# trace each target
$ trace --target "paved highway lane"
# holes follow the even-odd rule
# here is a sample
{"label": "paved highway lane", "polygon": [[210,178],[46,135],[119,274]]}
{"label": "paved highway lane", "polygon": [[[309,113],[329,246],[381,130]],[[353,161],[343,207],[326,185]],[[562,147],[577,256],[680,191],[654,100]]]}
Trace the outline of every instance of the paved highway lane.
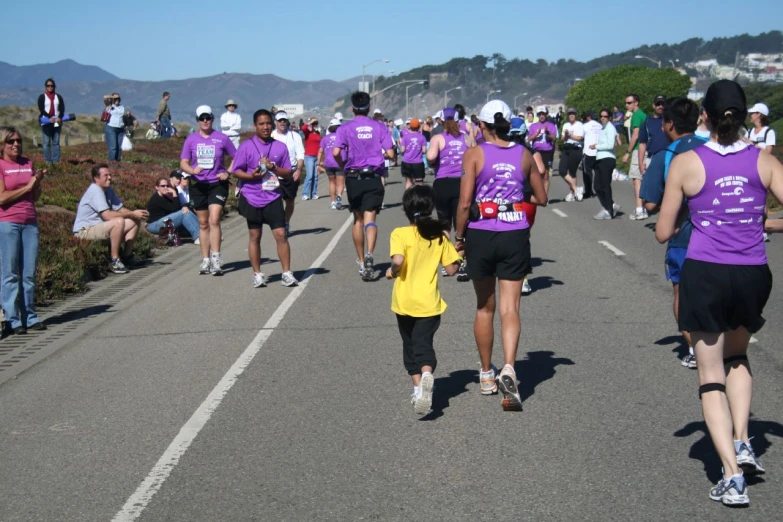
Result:
{"label": "paved highway lane", "polygon": [[[448,307],[435,340],[438,359],[434,413],[421,420],[409,406],[410,382],[402,367],[400,339],[390,306],[391,282],[362,282],[356,273],[349,231],[339,236],[348,214],[328,210],[328,199],[298,203],[294,228],[311,230],[292,238],[296,275],[318,264],[305,288],[293,292],[274,283],[265,289],[251,289],[243,222],[229,228],[224,256],[232,270],[222,278],[197,276],[198,256],[176,268],[160,285],[79,340],[0,388],[2,487],[15,493],[0,504],[0,520],[107,520],[112,518],[149,520],[462,519],[473,517],[511,519],[729,519],[737,514],[708,499],[707,490],[721,469],[701,421],[695,372],[678,365],[682,348],[670,310],[671,290],[662,273],[664,248],[656,243],[647,222],[594,222],[597,200],[555,204],[541,210],[532,234],[535,292],[522,300],[522,336],[517,366],[524,406],[523,413],[502,412],[498,398],[478,394],[478,357],[472,335],[473,286],[445,277],[440,283]],[[756,381],[751,434],[769,473],[751,487],[751,507],[742,514],[751,519],[775,519],[783,507],[778,470],[782,469],[783,364],[775,342],[780,336],[783,289],[777,281],[766,315],[769,321],[750,351]],[[391,229],[406,223],[398,205],[380,213],[377,263],[385,263]],[[773,273],[780,274],[783,239],[768,244]],[[630,183],[617,183],[616,196],[628,212],[632,198]],[[387,203],[399,203],[401,183],[388,186]],[[555,178],[551,198],[565,196],[564,184]],[[268,276],[280,274],[275,261],[263,266]],[[276,258],[268,232],[263,252]]]}

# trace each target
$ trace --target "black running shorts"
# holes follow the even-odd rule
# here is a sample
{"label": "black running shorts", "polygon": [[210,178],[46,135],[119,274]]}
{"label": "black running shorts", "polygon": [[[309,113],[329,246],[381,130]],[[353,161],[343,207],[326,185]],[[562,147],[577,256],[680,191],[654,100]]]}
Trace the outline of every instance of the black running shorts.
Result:
{"label": "black running shorts", "polygon": [[457,209],[459,201],[461,178],[457,177],[444,178],[436,179],[433,184],[433,188],[435,192],[435,205],[439,220],[446,222],[456,228]]}
{"label": "black running shorts", "polygon": [[280,186],[280,191],[284,200],[291,200],[296,198],[300,184],[300,181],[294,181],[290,178],[279,178]]}
{"label": "black running shorts", "polygon": [[328,168],[325,168],[327,176],[344,176],[344,171],[340,169],[337,167],[326,167]]}
{"label": "black running shorts", "polygon": [[402,176],[406,178],[411,178],[415,180],[423,180],[425,177],[425,169],[423,163],[410,163],[402,162],[401,169]]}
{"label": "black running shorts", "polygon": [[345,183],[349,205],[351,211],[378,211],[382,205],[385,192],[380,176],[363,179],[355,177],[346,177]]}
{"label": "black running shorts", "polygon": [[262,207],[256,207],[249,204],[243,194],[240,194],[238,206],[238,211],[247,221],[247,226],[249,230],[256,229],[261,229],[264,224],[268,225],[271,230],[285,227],[285,215],[283,201],[281,197]]}
{"label": "black running shorts", "polygon": [[472,229],[468,228],[466,237],[465,250],[467,265],[467,274],[471,280],[476,281],[491,277],[507,280],[520,281],[531,272],[530,229],[500,232]]}
{"label": "black running shorts", "polygon": [[554,155],[554,149],[549,151],[533,151],[538,152],[541,156],[544,164],[547,171],[551,171],[553,163]]}
{"label": "black running shorts", "polygon": [[195,178],[191,178],[190,189],[190,198],[192,206],[196,210],[207,210],[210,205],[219,205],[224,206],[227,200],[229,191],[229,181],[210,183],[196,181]]}
{"label": "black running shorts", "polygon": [[770,294],[772,286],[772,275],[768,265],[726,265],[686,259],[680,275],[679,298],[679,327],[681,331],[716,333],[726,332],[742,326],[752,333],[759,331],[765,322],[762,313]]}

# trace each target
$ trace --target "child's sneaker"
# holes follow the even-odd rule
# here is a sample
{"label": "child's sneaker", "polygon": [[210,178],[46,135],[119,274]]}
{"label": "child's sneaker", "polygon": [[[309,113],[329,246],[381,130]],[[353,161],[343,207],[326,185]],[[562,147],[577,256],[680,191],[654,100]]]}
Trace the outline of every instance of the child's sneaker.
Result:
{"label": "child's sneaker", "polygon": [[427,415],[431,410],[434,385],[434,377],[430,372],[422,375],[420,383],[420,389],[413,403],[415,413],[419,415]]}

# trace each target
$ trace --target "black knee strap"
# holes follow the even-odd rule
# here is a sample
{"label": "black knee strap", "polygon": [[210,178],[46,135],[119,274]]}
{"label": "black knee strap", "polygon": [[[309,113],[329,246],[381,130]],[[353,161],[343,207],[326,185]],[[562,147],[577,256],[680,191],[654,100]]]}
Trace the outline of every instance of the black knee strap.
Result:
{"label": "black knee strap", "polygon": [[724,384],[716,383],[710,383],[699,386],[699,397],[701,401],[702,394],[713,391],[719,391],[723,393],[727,392]]}
{"label": "black knee strap", "polygon": [[737,356],[727,357],[729,358],[724,358],[724,365],[727,365],[737,361],[745,361],[746,363],[750,363],[749,362],[747,355],[735,355]]}

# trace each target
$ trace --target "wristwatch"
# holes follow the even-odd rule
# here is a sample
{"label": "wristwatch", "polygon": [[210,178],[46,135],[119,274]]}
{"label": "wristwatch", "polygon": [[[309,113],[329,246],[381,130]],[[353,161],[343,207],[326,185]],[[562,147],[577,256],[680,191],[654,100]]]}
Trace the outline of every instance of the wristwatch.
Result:
{"label": "wristwatch", "polygon": [[466,240],[465,237],[460,237],[455,235],[455,240],[458,242],[463,242],[463,244]]}

